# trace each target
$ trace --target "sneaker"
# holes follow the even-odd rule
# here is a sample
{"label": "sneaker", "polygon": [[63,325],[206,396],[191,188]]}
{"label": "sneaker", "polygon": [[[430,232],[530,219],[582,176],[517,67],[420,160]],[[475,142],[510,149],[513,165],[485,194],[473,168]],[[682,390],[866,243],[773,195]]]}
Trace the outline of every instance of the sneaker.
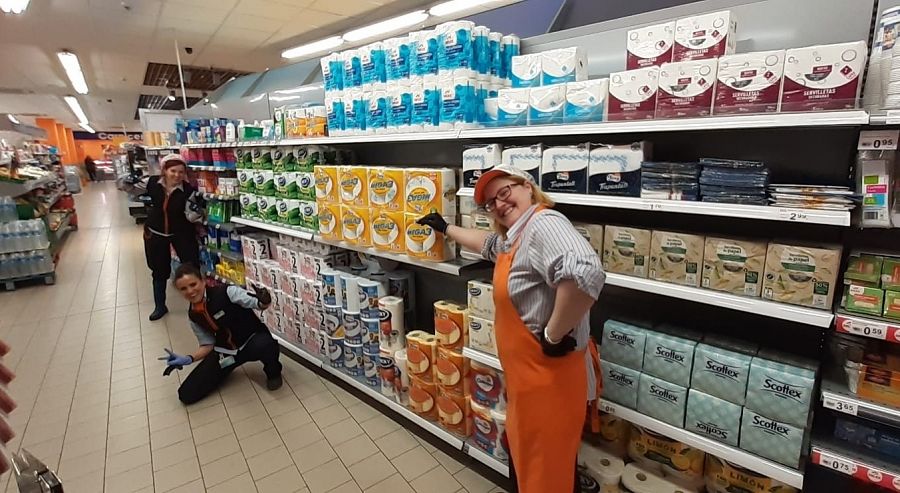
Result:
{"label": "sneaker", "polygon": [[151,321],[156,321],[160,319],[168,313],[168,309],[165,306],[161,308],[158,307],[150,314],[149,319]]}
{"label": "sneaker", "polygon": [[274,378],[267,379],[267,389],[271,391],[275,391],[282,387],[283,383],[283,380],[281,375]]}

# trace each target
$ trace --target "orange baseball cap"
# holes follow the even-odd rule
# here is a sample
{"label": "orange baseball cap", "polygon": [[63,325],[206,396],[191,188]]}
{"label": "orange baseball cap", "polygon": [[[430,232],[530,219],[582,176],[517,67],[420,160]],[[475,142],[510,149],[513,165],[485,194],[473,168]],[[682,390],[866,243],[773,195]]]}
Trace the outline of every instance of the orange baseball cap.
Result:
{"label": "orange baseball cap", "polygon": [[501,176],[514,176],[521,177],[535,186],[533,178],[529,173],[511,165],[504,164],[495,167],[480,176],[476,183],[474,194],[474,198],[477,205],[481,206],[486,202],[485,191],[487,184],[494,179]]}

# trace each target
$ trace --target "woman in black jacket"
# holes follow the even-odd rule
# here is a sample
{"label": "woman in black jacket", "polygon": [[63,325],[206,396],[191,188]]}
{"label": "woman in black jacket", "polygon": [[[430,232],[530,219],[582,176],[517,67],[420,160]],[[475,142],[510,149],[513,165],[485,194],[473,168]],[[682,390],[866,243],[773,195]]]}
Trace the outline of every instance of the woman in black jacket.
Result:
{"label": "woman in black jacket", "polygon": [[161,318],[168,312],[166,305],[166,293],[167,281],[171,274],[171,264],[170,247],[174,249],[182,265],[189,263],[199,268],[199,248],[196,229],[187,216],[189,201],[195,190],[185,179],[186,173],[185,159],[179,154],[169,154],[161,159],[162,175],[149,177],[146,194],[151,198],[149,210],[144,227],[145,254],[148,266],[152,270],[153,288],[155,308],[149,318],[152,322]]}

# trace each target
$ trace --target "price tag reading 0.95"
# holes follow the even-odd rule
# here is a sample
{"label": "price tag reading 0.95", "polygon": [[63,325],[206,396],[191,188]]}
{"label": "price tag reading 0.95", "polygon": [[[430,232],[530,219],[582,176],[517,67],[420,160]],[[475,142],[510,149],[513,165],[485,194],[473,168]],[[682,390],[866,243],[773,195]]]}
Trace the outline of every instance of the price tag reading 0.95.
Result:
{"label": "price tag reading 0.95", "polygon": [[900,131],[896,130],[888,130],[884,131],[866,131],[860,132],[860,136],[858,142],[858,150],[897,150],[898,146],[898,136],[900,136]]}
{"label": "price tag reading 0.95", "polygon": [[844,459],[835,457],[824,453],[820,453],[819,465],[823,466],[844,474],[852,476],[857,472],[857,465],[854,463]]}
{"label": "price tag reading 0.95", "polygon": [[847,414],[857,416],[857,407],[856,403],[837,398],[827,396],[823,398],[823,407]]}

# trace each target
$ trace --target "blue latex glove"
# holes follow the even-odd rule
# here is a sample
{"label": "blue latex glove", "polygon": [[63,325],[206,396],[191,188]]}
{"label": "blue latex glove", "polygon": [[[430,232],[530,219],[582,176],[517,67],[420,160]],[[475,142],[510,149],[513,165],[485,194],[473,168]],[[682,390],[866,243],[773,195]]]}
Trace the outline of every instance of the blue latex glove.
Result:
{"label": "blue latex glove", "polygon": [[168,356],[160,357],[159,356],[158,360],[165,360],[168,367],[171,367],[175,369],[181,369],[185,366],[192,364],[194,362],[192,356],[188,355],[179,355],[167,348],[164,348]]}

